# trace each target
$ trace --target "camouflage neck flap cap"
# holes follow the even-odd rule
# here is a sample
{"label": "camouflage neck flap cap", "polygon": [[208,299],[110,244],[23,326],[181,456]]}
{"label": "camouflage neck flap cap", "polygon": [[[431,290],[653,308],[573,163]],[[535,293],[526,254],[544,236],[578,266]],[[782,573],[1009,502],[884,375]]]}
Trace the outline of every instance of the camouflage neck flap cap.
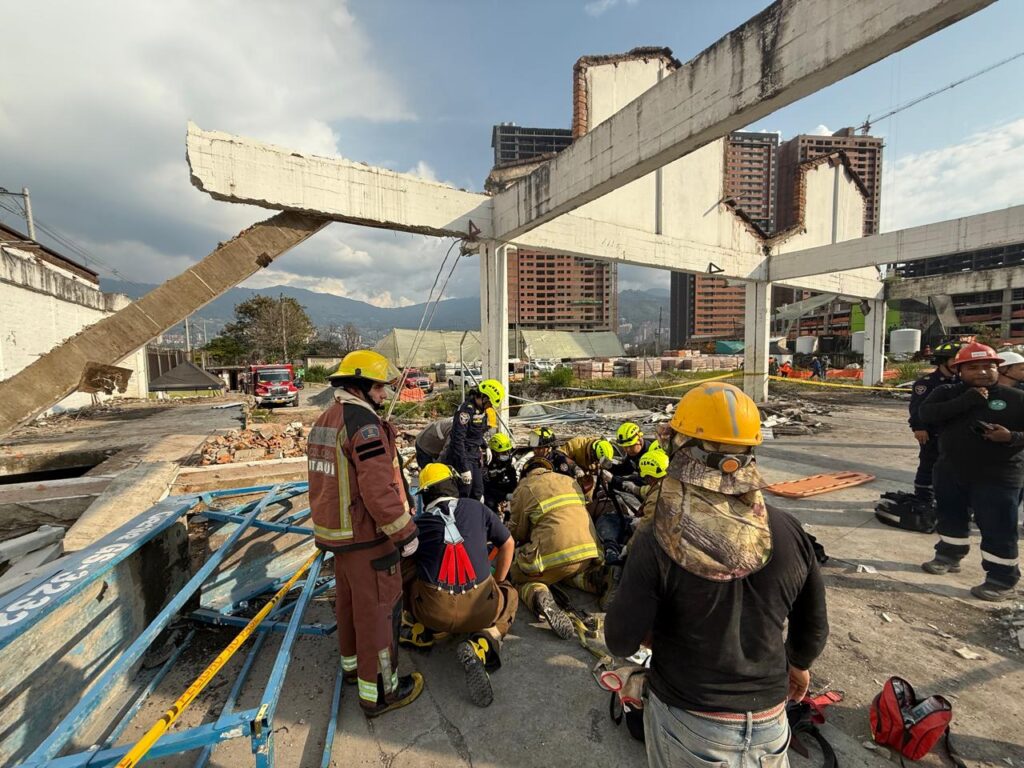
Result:
{"label": "camouflage neck flap cap", "polygon": [[760,488],[765,485],[755,464],[729,475],[708,468],[679,451],[673,458],[667,476],[661,481],[654,517],[656,538],[663,550],[679,565],[694,575],[714,581],[726,581],[743,578],[761,569],[771,558],[772,542],[764,500]]}

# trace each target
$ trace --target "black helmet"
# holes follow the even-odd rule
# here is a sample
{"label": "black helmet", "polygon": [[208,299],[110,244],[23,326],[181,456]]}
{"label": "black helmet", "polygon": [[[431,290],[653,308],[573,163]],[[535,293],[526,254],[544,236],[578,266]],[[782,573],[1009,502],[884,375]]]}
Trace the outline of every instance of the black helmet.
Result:
{"label": "black helmet", "polygon": [[938,365],[943,364],[954,358],[961,347],[962,343],[958,341],[949,341],[939,345],[933,350],[932,357],[930,361],[932,365]]}

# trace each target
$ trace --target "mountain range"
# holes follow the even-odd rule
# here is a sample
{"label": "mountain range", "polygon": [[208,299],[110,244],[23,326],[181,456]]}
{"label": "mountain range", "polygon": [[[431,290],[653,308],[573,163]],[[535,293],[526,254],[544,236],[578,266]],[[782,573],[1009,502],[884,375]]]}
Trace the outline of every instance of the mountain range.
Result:
{"label": "mountain range", "polygon": [[[256,295],[293,297],[304,307],[314,325],[322,327],[352,323],[370,338],[379,336],[392,328],[418,328],[424,309],[424,303],[400,307],[379,307],[361,301],[289,286],[274,286],[258,289],[236,287],[229,290],[193,315],[193,333],[198,334],[200,325],[205,320],[207,336],[211,338],[233,319],[234,306]],[[663,311],[663,323],[667,328],[669,291],[663,287],[646,290],[624,290],[619,293],[620,320],[637,328],[645,323],[657,325],[660,306]],[[480,299],[475,297],[445,299],[438,303],[430,325],[432,330],[462,330],[479,328]],[[122,293],[135,300],[148,293],[155,285],[130,283],[102,278],[101,289],[107,292]]]}

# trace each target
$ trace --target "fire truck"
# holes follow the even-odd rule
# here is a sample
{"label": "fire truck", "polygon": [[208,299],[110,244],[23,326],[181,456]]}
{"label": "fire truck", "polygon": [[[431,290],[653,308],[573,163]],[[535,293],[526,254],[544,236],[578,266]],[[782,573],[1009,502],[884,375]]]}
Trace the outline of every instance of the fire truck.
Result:
{"label": "fire truck", "polygon": [[249,370],[249,384],[250,392],[255,398],[257,405],[282,404],[297,407],[299,403],[298,389],[295,384],[294,370],[292,364],[268,364],[264,365],[250,365]]}

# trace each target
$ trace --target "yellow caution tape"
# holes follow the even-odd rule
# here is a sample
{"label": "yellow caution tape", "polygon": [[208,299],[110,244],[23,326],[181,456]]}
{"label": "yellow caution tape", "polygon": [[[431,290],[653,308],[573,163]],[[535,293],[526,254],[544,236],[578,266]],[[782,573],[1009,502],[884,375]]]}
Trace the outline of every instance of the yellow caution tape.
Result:
{"label": "yellow caution tape", "polygon": [[641,396],[647,394],[654,394],[669,390],[690,387],[709,382],[732,378],[742,374],[737,371],[732,371],[722,375],[703,378],[686,382],[642,390],[628,391],[615,390],[604,394],[590,395],[552,400],[536,400],[524,401],[524,404],[550,405],[591,400],[612,397],[622,397]]}
{"label": "yellow caution tape", "polygon": [[[768,376],[767,378],[774,381],[824,387],[856,389],[857,390],[868,390],[894,392],[899,390],[893,386],[869,386],[861,384],[843,384],[831,382],[813,381],[806,379],[792,378],[777,376]],[[751,373],[746,375],[764,375]]]}
{"label": "yellow caution tape", "polygon": [[117,768],[130,768],[138,764],[146,754],[250,636],[275,606],[323,553],[318,552],[311,555],[291,578],[281,588],[195,680],[179,698],[117,764]]}

